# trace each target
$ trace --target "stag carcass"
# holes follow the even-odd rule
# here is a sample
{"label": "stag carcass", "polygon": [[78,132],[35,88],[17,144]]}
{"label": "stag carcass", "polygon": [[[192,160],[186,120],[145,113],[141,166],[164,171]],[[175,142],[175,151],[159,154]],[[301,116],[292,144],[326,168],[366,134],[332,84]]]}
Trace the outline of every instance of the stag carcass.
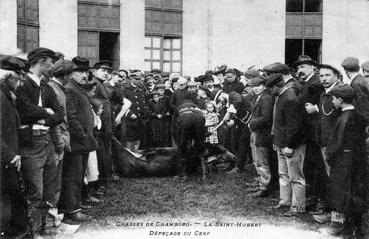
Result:
{"label": "stag carcass", "polygon": [[[155,148],[147,150],[142,150],[135,152],[133,152],[121,145],[117,139],[113,139],[113,147],[115,151],[117,165],[117,172],[122,177],[127,177],[131,178],[138,177],[147,177],[168,176],[175,175],[177,168],[177,148],[171,147],[159,148]],[[223,147],[219,146],[214,146],[209,149],[209,157],[207,157],[207,167],[218,170],[229,169],[235,166],[237,159],[235,156]],[[189,155],[189,174],[199,171],[201,159],[195,155]]]}

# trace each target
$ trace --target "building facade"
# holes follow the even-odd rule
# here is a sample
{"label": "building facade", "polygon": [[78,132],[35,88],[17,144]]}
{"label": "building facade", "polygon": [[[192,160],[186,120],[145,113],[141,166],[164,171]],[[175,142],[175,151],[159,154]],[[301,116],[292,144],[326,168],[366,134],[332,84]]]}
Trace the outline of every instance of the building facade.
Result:
{"label": "building facade", "polygon": [[0,0],[0,54],[14,53],[17,48],[25,52],[39,46],[47,47],[62,52],[69,58],[78,55],[86,57],[93,63],[99,60],[106,59],[113,60],[115,69],[122,68],[141,69],[147,71],[157,68],[167,72],[177,72],[187,75],[198,75],[218,65],[225,64],[243,70],[253,66],[260,67],[271,62],[277,61],[291,63],[301,54],[307,54],[316,60],[339,66],[342,59],[348,56],[356,56],[362,61],[369,59],[369,44],[367,40],[369,33],[369,0],[197,0]]}

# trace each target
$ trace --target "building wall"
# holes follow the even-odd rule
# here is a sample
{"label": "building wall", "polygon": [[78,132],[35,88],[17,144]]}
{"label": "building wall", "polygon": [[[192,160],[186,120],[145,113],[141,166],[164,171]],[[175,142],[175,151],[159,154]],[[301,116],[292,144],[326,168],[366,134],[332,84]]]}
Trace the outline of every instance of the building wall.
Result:
{"label": "building wall", "polygon": [[324,0],[323,5],[323,26],[322,59],[323,63],[331,64],[343,70],[340,65],[343,59],[348,56],[353,56],[358,57],[361,62],[369,60],[369,11],[369,1],[365,0]]}
{"label": "building wall", "polygon": [[145,0],[121,0],[121,15],[120,13],[121,19],[120,27],[121,25],[120,38],[120,68],[144,69],[144,55],[145,33]]}
{"label": "building wall", "polygon": [[73,1],[67,0],[49,1],[51,0],[39,0],[39,15],[40,29],[39,33],[40,39],[40,46],[49,48],[55,51],[59,51],[65,54],[66,58],[71,58],[77,55],[78,39],[78,21],[77,14],[78,10],[77,5],[77,0]]}
{"label": "building wall", "polygon": [[17,1],[13,0],[0,0],[0,38],[1,36],[0,45],[0,54],[13,54],[17,52]]}
{"label": "building wall", "polygon": [[218,65],[224,64],[244,70],[253,65],[260,66],[276,61],[284,61],[285,29],[285,0],[275,0],[271,5],[269,1],[245,0],[208,0],[204,1],[190,0],[184,0],[183,31],[183,73],[193,75],[203,74],[208,69],[212,69]]}

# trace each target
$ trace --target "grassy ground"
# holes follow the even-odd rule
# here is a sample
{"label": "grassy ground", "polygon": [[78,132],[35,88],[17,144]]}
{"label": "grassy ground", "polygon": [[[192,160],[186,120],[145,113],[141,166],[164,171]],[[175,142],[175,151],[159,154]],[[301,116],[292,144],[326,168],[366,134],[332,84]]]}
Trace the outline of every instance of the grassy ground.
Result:
{"label": "grassy ground", "polygon": [[[272,209],[271,207],[277,203],[278,191],[267,198],[255,199],[247,192],[245,182],[250,181],[252,177],[250,171],[242,174],[228,175],[224,173],[211,175],[206,181],[202,182],[200,177],[191,177],[185,182],[174,181],[172,177],[160,178],[121,179],[107,185],[104,202],[85,212],[94,217],[94,221],[82,226],[80,231],[84,232],[92,230],[116,230],[116,222],[154,222],[159,221],[168,222],[181,220],[193,223],[200,222],[202,226],[204,222],[227,222],[236,221],[262,223],[262,225],[275,226],[282,228],[286,227],[298,230],[316,232],[321,225],[315,223],[309,214],[287,219],[283,214],[287,209]],[[277,229],[277,234],[289,233]],[[290,238],[286,234],[281,238]],[[327,238],[325,237],[310,237],[314,238]]]}

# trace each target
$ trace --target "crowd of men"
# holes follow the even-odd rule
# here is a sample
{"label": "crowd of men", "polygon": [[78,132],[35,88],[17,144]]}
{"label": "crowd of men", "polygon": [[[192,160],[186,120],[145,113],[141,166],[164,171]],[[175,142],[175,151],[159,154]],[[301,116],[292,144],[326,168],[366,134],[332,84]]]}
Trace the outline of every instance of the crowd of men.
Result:
{"label": "crowd of men", "polygon": [[92,218],[84,213],[84,209],[91,207],[91,203],[101,203],[107,181],[117,178],[116,158],[111,144],[114,137],[131,151],[153,147],[178,147],[177,177],[186,181],[188,173],[186,161],[190,152],[205,158],[213,145],[222,145],[238,157],[237,166],[226,173],[232,174],[244,171],[246,163],[254,164],[257,174],[255,181],[246,183],[254,197],[266,197],[279,188],[280,200],[274,208],[278,210],[286,208],[285,216],[291,217],[310,212],[318,223],[330,223],[321,231],[333,235],[345,234],[362,238],[362,217],[367,209],[367,186],[369,181],[365,140],[369,124],[369,62],[365,62],[360,66],[358,58],[352,57],[345,58],[341,64],[351,84],[344,84],[342,74],[336,67],[326,64],[319,64],[304,54],[291,66],[278,62],[266,65],[261,69],[250,68],[244,72],[223,65],[194,78],[173,73],[168,75],[157,69],[145,74],[138,70],[124,70],[112,71],[113,63],[107,60],[100,61],[91,66],[88,59],[77,56],[70,60],[64,59],[64,55],[47,48],[38,48],[28,53],[27,60],[12,56],[1,56],[0,66],[1,106],[1,232],[3,236],[20,238],[29,234],[38,235],[78,229],[60,221],[64,219],[75,222],[87,221]]}

